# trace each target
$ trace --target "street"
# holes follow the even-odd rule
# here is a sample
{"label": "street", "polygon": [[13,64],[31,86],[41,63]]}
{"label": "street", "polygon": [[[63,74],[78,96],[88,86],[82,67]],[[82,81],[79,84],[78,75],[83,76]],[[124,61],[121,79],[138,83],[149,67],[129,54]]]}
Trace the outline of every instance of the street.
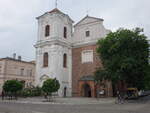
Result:
{"label": "street", "polygon": [[[40,104],[22,103],[8,102],[4,102],[0,101],[0,113],[150,113],[150,97],[145,97],[138,100],[131,100],[122,104],[116,104],[113,102],[108,103],[104,103],[86,104],[66,104]],[[81,99],[81,101],[84,101],[84,99]]]}

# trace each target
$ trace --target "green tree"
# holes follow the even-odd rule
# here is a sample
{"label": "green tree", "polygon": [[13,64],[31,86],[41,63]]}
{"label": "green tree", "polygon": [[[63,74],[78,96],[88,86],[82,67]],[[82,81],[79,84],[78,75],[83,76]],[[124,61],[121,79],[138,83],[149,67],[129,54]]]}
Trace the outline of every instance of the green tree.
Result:
{"label": "green tree", "polygon": [[12,96],[15,96],[17,100],[17,93],[23,89],[23,85],[20,81],[16,80],[8,80],[4,83],[3,87],[3,91],[4,89],[5,93],[9,93],[12,99]]}
{"label": "green tree", "polygon": [[42,89],[47,95],[51,97],[52,93],[57,92],[60,87],[59,81],[55,78],[53,79],[49,79],[45,81],[44,82],[42,88]]}
{"label": "green tree", "polygon": [[147,39],[147,38],[143,33],[142,35],[143,29],[137,28],[132,30],[126,29],[120,29],[115,32],[113,32],[109,33],[106,37],[98,41],[97,45],[98,45],[97,51],[101,60],[102,60],[103,66],[105,68],[101,69],[98,69],[95,73],[95,78],[96,80],[109,79],[114,83],[115,83],[122,80],[126,82],[129,88],[130,87],[136,87],[139,89],[143,89],[145,86],[145,77],[148,78],[149,78],[150,75],[147,75],[147,67],[149,66],[148,62],[149,50],[149,45]]}

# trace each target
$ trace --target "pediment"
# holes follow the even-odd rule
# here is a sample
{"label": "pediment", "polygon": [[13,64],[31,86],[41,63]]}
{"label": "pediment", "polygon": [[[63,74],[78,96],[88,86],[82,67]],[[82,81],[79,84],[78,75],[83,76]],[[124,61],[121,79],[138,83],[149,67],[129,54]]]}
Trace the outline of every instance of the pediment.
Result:
{"label": "pediment", "polygon": [[76,24],[74,25],[77,26],[84,25],[85,24],[94,22],[99,21],[103,21],[103,19],[99,18],[92,17],[88,16],[85,17]]}

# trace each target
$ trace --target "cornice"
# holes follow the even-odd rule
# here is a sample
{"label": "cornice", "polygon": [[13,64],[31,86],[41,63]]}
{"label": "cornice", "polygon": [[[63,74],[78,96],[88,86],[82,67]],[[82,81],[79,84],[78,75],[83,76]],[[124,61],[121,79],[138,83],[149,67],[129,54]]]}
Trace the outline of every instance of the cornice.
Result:
{"label": "cornice", "polygon": [[78,48],[92,45],[96,45],[97,44],[97,40],[95,40],[88,42],[84,42],[76,43],[72,44],[72,48]]}
{"label": "cornice", "polygon": [[53,40],[39,41],[36,43],[37,44],[33,46],[36,48],[43,47],[44,46],[57,45],[66,46],[64,47],[72,48],[72,46],[70,42],[66,42],[62,40],[58,39],[55,39]]}

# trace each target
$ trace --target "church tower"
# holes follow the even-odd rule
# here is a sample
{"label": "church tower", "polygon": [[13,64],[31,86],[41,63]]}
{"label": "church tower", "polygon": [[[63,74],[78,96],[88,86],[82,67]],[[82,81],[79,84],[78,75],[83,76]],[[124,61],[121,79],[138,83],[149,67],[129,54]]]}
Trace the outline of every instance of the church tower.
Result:
{"label": "church tower", "polygon": [[72,52],[71,48],[72,34],[72,28],[73,20],[66,14],[65,14],[58,9],[56,8],[51,11],[47,12],[41,16],[37,17],[38,23],[38,37],[37,42],[35,46],[36,50],[36,85],[41,86],[46,79],[51,78],[56,78],[58,81],[59,79],[60,85],[61,85],[59,90],[58,93],[59,96],[71,96],[72,88]]}

